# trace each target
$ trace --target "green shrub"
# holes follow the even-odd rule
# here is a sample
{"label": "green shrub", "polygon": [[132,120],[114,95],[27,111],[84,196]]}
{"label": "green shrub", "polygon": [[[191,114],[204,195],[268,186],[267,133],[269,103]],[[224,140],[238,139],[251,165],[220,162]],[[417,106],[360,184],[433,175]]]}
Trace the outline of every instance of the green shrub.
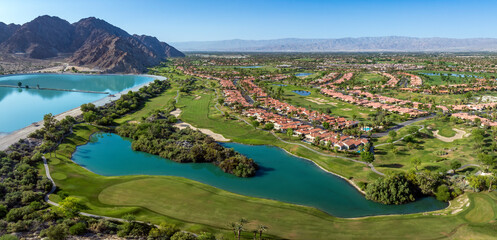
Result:
{"label": "green shrub", "polygon": [[69,233],[72,235],[82,235],[86,233],[87,232],[87,228],[86,224],[82,222],[78,222],[69,228]]}
{"label": "green shrub", "polygon": [[174,240],[196,240],[197,238],[193,234],[185,232],[177,232],[169,239]]}
{"label": "green shrub", "polygon": [[8,211],[6,206],[1,204],[0,205],[0,218],[1,218],[5,217]]}
{"label": "green shrub", "polygon": [[18,240],[19,238],[13,235],[7,234],[6,235],[2,235],[0,238],[0,240]]}
{"label": "green shrub", "polygon": [[205,232],[203,232],[197,236],[197,239],[200,240],[216,240],[215,236],[211,233]]}
{"label": "green shrub", "polygon": [[437,200],[446,202],[450,200],[451,199],[451,195],[449,189],[446,185],[439,185],[437,189],[436,196]]}
{"label": "green shrub", "polygon": [[406,178],[404,174],[399,174],[377,179],[375,182],[374,182],[367,185],[366,194],[366,198],[370,200],[386,204],[401,204],[414,201],[415,199],[410,184]]}
{"label": "green shrub", "polygon": [[358,182],[357,185],[361,190],[365,190],[367,186],[367,183],[365,182]]}
{"label": "green shrub", "polygon": [[50,240],[65,240],[68,234],[67,227],[63,224],[59,224],[57,225],[53,225],[44,231],[42,235],[46,236]]}

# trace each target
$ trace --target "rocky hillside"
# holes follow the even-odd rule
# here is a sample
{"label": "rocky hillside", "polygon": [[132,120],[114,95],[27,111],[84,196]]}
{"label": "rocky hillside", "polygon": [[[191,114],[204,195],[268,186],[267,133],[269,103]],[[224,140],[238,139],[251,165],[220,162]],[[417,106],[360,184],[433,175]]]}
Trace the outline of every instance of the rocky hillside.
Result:
{"label": "rocky hillside", "polygon": [[11,37],[20,27],[20,25],[12,24],[7,25],[1,22],[0,23],[0,43],[4,42],[5,41]]}
{"label": "rocky hillside", "polygon": [[84,66],[100,69],[106,72],[140,73],[146,71],[147,67],[153,66],[170,57],[183,57],[184,54],[167,44],[153,37],[147,36],[130,35],[125,31],[102,20],[94,18],[86,18],[72,24],[58,17],[42,16],[21,26],[17,25],[6,25],[0,22],[0,52],[8,53],[25,54],[28,58],[43,59],[55,57],[65,54],[70,55],[69,61],[75,65]]}

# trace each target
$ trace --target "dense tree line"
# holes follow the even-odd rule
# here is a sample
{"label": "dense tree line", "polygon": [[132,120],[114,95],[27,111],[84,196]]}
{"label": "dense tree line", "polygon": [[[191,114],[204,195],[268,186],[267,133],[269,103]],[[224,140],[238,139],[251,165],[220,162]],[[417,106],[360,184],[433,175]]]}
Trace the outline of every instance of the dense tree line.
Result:
{"label": "dense tree line", "polygon": [[[146,152],[179,162],[208,162],[213,163],[218,166],[225,172],[241,177],[249,177],[254,176],[257,169],[257,164],[252,160],[236,152],[232,149],[225,148],[220,145],[211,137],[204,134],[199,131],[195,131],[188,128],[181,130],[171,125],[176,122],[176,117],[159,110],[152,113],[143,123],[135,124],[124,124],[116,129],[119,135],[134,139],[132,146],[134,150]],[[146,100],[158,95],[170,87],[169,82],[156,80],[148,86],[142,88],[136,93],[132,92],[122,95],[120,99],[101,107],[97,107],[92,104],[84,104],[80,107],[83,112],[83,118],[86,122],[95,123],[101,125],[113,125],[113,120],[142,107]],[[189,88],[195,86],[195,79],[184,80],[182,86]]]}
{"label": "dense tree line", "polygon": [[208,162],[212,163],[218,166],[225,172],[241,177],[249,177],[254,176],[257,169],[257,164],[252,160],[236,152],[232,149],[225,148],[219,144],[211,137],[204,134],[199,131],[186,128],[181,130],[171,125],[170,118],[167,113],[157,112],[142,123],[136,124],[125,124],[115,129],[119,135],[133,139],[132,146],[133,150],[141,151],[156,155],[178,162],[193,162],[197,163]]}
{"label": "dense tree line", "polygon": [[427,196],[434,196],[441,201],[448,201],[463,193],[463,190],[449,182],[445,174],[437,172],[433,172],[426,170],[421,171],[410,171],[407,173],[400,173],[380,178],[371,183],[367,184],[365,193],[367,199],[386,204],[401,204],[413,201],[420,197]]}
{"label": "dense tree line", "polygon": [[75,120],[69,116],[58,122],[51,114],[47,114],[44,119],[44,127],[30,135],[30,139],[23,139],[9,147],[5,152],[0,151],[0,236],[5,235],[0,239],[18,239],[15,235],[7,235],[13,233],[30,238],[47,238],[51,240],[65,239],[71,235],[75,236],[82,235],[98,238],[115,235],[128,238],[145,239],[197,239],[212,240],[216,238],[210,233],[202,233],[195,235],[182,231],[173,224],[163,223],[158,226],[135,221],[134,216],[130,215],[124,217],[125,222],[118,222],[82,216],[78,213],[88,208],[78,198],[69,196],[63,191],[57,190],[56,194],[62,199],[59,203],[59,208],[52,209],[42,198],[52,189],[52,181],[39,174],[38,166],[43,162],[42,157],[44,152],[54,151],[56,147],[65,136],[70,133]]}
{"label": "dense tree line", "polygon": [[117,100],[100,107],[97,107],[91,103],[81,105],[81,109],[83,113],[83,117],[86,122],[95,123],[99,125],[109,126],[114,124],[113,120],[131,112],[135,111],[141,108],[148,99],[158,96],[170,87],[170,83],[167,81],[163,81],[155,80],[155,81],[141,88],[136,92],[131,91],[126,94],[124,94]]}

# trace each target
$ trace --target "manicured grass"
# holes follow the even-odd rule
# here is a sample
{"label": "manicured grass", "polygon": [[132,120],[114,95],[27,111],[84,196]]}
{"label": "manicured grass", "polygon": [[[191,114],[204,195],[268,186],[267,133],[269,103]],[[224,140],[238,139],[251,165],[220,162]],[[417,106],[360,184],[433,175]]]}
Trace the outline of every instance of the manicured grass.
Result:
{"label": "manicured grass", "polygon": [[438,134],[445,137],[451,137],[455,136],[456,132],[452,128],[448,127],[440,127],[442,128],[437,128],[437,130],[439,130]]}
{"label": "manicured grass", "polygon": [[[276,201],[248,197],[235,194],[180,177],[154,176],[133,176],[105,177],[92,173],[71,161],[71,156],[76,146],[86,143],[91,133],[99,131],[96,127],[85,125],[76,125],[73,132],[57,149],[57,155],[49,158],[51,172],[60,190],[81,199],[89,208],[88,212],[105,216],[120,217],[131,212],[139,220],[157,223],[165,221],[177,224],[183,229],[195,232],[208,231],[216,233],[217,237],[226,239],[233,238],[232,232],[226,227],[229,222],[245,217],[252,221],[247,228],[262,224],[269,226],[269,234],[288,239],[362,239],[366,236],[371,239],[426,239],[441,238],[449,236],[479,239],[488,238],[497,234],[496,229],[487,222],[495,219],[497,196],[493,193],[467,194],[473,203],[470,208],[455,215],[450,214],[459,207],[455,200],[450,208],[433,213],[351,219],[339,219],[312,208],[288,204]],[[191,95],[181,94],[178,105],[183,111],[181,119],[198,127],[208,128],[237,142],[253,144],[270,144],[283,148],[291,153],[311,159],[326,169],[358,181],[370,181],[378,176],[362,165],[345,160],[322,156],[301,147],[282,143],[270,134],[254,128],[238,120],[227,120],[214,107],[214,92],[207,90],[195,92]],[[161,96],[150,100],[143,109],[116,121],[120,123],[140,119],[152,110],[164,108],[177,92],[172,89]],[[478,216],[487,212],[494,212],[490,217],[482,218]],[[60,201],[59,195],[51,195],[52,201]],[[245,239],[251,239],[251,234],[247,234]]]}
{"label": "manicured grass", "polygon": [[489,73],[485,73],[463,72],[459,72],[437,71],[430,71],[422,70],[420,71],[416,71],[415,74],[423,78],[423,82],[430,85],[444,85],[447,83],[441,79],[441,75],[426,75],[421,73],[429,73],[448,74],[450,75],[450,80],[456,82],[450,82],[450,84],[457,84],[466,83],[466,79],[463,77],[456,76],[452,76],[449,74],[454,74],[467,75],[467,79],[471,79],[470,75],[471,76],[477,76],[481,77],[490,78],[495,77],[495,74]]}
{"label": "manicured grass", "polygon": [[[323,156],[302,147],[283,143],[267,132],[256,129],[239,120],[227,120],[219,111],[214,108],[214,92],[211,91],[202,93],[198,92],[191,95],[181,95],[177,106],[182,109],[181,120],[191,124],[196,127],[209,129],[233,141],[246,144],[269,145],[280,147],[293,154],[305,158],[310,159],[327,170],[356,181],[368,181],[376,179],[378,175],[374,173],[368,168],[361,164],[338,158]],[[293,141],[285,135],[281,134],[279,136],[288,141]],[[222,111],[231,111],[227,108],[223,108]],[[197,93],[201,98],[196,100]],[[295,143],[302,143],[299,139]]]}
{"label": "manicured grass", "polygon": [[492,203],[491,199],[488,198],[483,196],[477,195],[473,198],[474,202],[474,206],[470,210],[465,216],[466,219],[471,222],[480,223],[485,223],[490,221],[494,219],[495,215],[494,211],[489,211],[487,210],[492,209],[492,205],[496,203]]}
{"label": "manicured grass", "polygon": [[[418,168],[420,169],[424,168],[432,170],[443,168],[449,168],[451,161],[459,161],[462,165],[472,163],[478,164],[471,139],[471,137],[467,137],[451,142],[444,142],[434,137],[431,131],[437,129],[448,137],[454,127],[471,133],[471,128],[465,125],[439,121],[435,120],[429,120],[418,122],[417,125],[425,125],[427,128],[424,129],[421,136],[414,138],[418,147],[410,150],[404,140],[395,144],[395,148],[399,150],[397,154],[393,153],[389,145],[380,146],[375,148],[375,153],[376,159],[374,164],[377,169],[383,172],[391,172],[406,171],[415,167],[411,164],[413,159],[420,159],[422,163]],[[406,127],[397,132],[397,139],[408,134]],[[386,142],[391,138],[387,136],[376,140],[375,146]]]}
{"label": "manicured grass", "polygon": [[[304,107],[308,108],[313,110],[322,111],[329,109],[331,110],[331,115],[344,117],[351,120],[355,117],[356,120],[360,120],[362,121],[367,120],[368,114],[376,112],[372,109],[356,106],[356,105],[344,102],[325,96],[320,93],[318,89],[308,87],[304,87],[289,85],[281,87],[284,91],[283,95],[284,101],[295,106]],[[291,92],[295,90],[302,90],[311,92],[310,96],[302,96],[296,93]]]}
{"label": "manicured grass", "polygon": [[153,98],[146,102],[145,106],[140,110],[116,120],[115,122],[119,124],[124,123],[130,121],[141,121],[143,116],[144,117],[148,116],[153,110],[160,109],[164,110],[169,105],[170,101],[174,101],[173,99],[176,97],[178,88],[173,84],[171,89],[169,89],[158,97]]}
{"label": "manicured grass", "polygon": [[[215,94],[212,90],[208,92],[198,92],[190,95],[182,94],[179,99],[177,106],[182,110],[180,117],[182,121],[189,123],[198,128],[206,128],[223,135],[223,136],[236,142],[248,144],[269,144],[275,141],[275,137],[268,133],[257,130],[243,122],[239,121],[228,120],[218,111],[214,108],[215,102],[214,103]],[[199,94],[199,100],[195,95]]]}
{"label": "manicured grass", "polygon": [[[479,206],[480,200],[475,200],[475,207],[465,210],[456,215],[449,215],[459,204],[452,204],[452,209],[442,210],[435,214],[415,214],[403,216],[390,216],[355,219],[339,219],[312,208],[288,204],[280,202],[243,196],[231,193],[190,180],[178,177],[156,176],[131,176],[109,177],[100,176],[90,172],[71,161],[70,156],[76,145],[83,144],[92,132],[99,131],[93,126],[79,125],[74,128],[74,134],[70,135],[59,148],[57,156],[49,158],[51,173],[63,173],[69,177],[61,180],[55,179],[56,183],[62,191],[79,198],[90,208],[87,212],[114,217],[121,217],[128,213],[136,214],[137,219],[157,223],[166,221],[177,224],[186,230],[198,232],[203,231],[211,231],[216,233],[218,237],[231,238],[233,233],[226,227],[228,223],[242,217],[248,218],[252,222],[246,226],[249,229],[259,224],[269,225],[269,233],[283,238],[296,239],[363,239],[365,235],[372,239],[414,239],[440,238],[451,233],[458,233],[454,230],[464,224],[483,221],[473,217],[472,211],[483,212],[496,212],[496,204],[484,204]],[[489,225],[480,226],[476,229],[469,225],[464,229],[471,237],[478,238],[496,235],[496,230]],[[484,198],[488,203],[494,194],[482,193],[478,194],[469,194],[470,199]],[[56,194],[50,197],[55,201],[61,200]]]}
{"label": "manicured grass", "polygon": [[355,83],[359,83],[361,85],[367,85],[372,84],[374,85],[379,84],[377,85],[382,84],[382,81],[384,81],[384,77],[382,75],[375,73],[369,72],[365,72],[367,73],[360,73],[353,79],[355,79]]}
{"label": "manicured grass", "polygon": [[[433,99],[437,105],[443,105],[456,104],[456,101],[458,101],[457,104],[462,104],[461,101],[466,101],[467,99],[465,94],[452,94],[438,95],[419,93],[415,92],[401,91],[390,90],[388,91],[378,93],[381,95],[397,98],[399,99],[415,101],[423,103],[432,103]],[[471,103],[477,103],[479,98],[482,96],[497,96],[497,93],[494,91],[482,91],[480,92],[472,92],[472,97],[470,100]]]}

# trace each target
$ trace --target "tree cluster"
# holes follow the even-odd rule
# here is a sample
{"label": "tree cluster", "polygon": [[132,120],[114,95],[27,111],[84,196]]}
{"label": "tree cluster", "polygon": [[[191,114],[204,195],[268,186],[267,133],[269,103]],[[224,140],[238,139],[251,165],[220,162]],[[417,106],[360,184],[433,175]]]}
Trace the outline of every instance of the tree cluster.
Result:
{"label": "tree cluster", "polygon": [[145,152],[156,155],[178,162],[193,162],[198,163],[207,162],[212,163],[218,166],[225,172],[241,177],[249,177],[254,176],[257,169],[257,164],[252,160],[236,152],[232,149],[225,148],[219,144],[211,137],[204,134],[199,131],[186,128],[181,130],[171,125],[165,116],[155,117],[151,121],[147,121],[137,124],[125,124],[117,128],[117,132],[119,135],[133,139],[132,146],[133,150]]}
{"label": "tree cluster", "polygon": [[148,99],[155,97],[162,93],[170,87],[170,82],[156,80],[147,86],[142,87],[136,92],[129,91],[127,94],[124,94],[117,100],[100,107],[97,107],[91,103],[81,105],[81,109],[83,113],[83,117],[86,122],[93,123],[100,125],[107,126],[114,125],[113,120],[131,112],[135,111],[141,108]]}

